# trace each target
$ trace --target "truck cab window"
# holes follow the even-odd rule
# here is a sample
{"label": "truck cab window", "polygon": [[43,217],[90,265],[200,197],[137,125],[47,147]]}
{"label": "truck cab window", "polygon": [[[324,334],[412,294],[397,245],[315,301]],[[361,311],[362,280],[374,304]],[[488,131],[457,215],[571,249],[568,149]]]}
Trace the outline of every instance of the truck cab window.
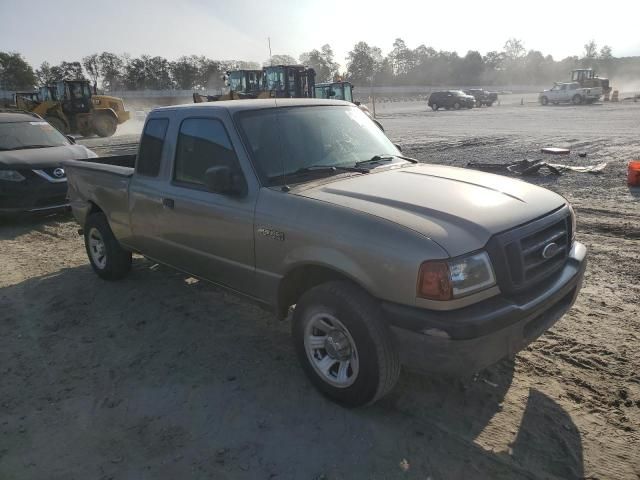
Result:
{"label": "truck cab window", "polygon": [[150,119],[147,123],[141,138],[140,146],[136,166],[136,173],[142,175],[155,177],[159,174],[161,161],[161,156],[168,124],[168,119]]}
{"label": "truck cab window", "polygon": [[225,128],[219,120],[200,118],[185,119],[181,125],[178,137],[177,148],[175,163],[174,179],[178,182],[204,186],[205,172],[210,168],[216,166],[227,166],[236,174],[240,173],[238,161]]}

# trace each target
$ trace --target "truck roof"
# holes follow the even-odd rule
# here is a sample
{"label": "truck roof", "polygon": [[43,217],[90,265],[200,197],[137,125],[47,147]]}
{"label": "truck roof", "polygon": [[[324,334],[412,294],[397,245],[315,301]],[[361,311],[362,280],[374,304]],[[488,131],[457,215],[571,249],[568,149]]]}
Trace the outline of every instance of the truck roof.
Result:
{"label": "truck roof", "polygon": [[330,105],[355,106],[352,103],[339,100],[317,99],[291,99],[281,98],[275,99],[271,98],[269,99],[259,99],[231,100],[210,102],[194,104],[187,104],[163,107],[156,108],[152,111],[166,111],[182,109],[199,109],[226,110],[232,113],[239,111],[265,109],[279,107],[314,106],[325,105]]}

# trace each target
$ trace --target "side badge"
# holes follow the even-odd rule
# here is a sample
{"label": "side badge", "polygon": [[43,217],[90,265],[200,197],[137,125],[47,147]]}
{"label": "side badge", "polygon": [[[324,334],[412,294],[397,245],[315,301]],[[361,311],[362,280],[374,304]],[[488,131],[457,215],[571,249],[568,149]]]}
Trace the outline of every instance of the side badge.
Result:
{"label": "side badge", "polygon": [[273,239],[273,240],[284,241],[284,233],[279,231],[262,227],[257,228],[257,233],[263,236]]}

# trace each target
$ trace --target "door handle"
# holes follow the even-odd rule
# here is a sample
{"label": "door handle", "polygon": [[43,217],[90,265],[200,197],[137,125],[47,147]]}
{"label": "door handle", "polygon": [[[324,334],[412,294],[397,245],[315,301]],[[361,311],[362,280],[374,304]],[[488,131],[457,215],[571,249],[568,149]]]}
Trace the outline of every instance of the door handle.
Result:
{"label": "door handle", "polygon": [[173,199],[168,198],[164,198],[163,197],[162,202],[163,207],[173,209],[175,204]]}

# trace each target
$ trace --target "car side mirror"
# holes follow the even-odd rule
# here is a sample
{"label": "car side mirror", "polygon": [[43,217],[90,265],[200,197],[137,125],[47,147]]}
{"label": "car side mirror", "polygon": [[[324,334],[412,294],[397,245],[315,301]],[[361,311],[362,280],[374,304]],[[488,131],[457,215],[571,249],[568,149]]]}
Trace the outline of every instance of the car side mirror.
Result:
{"label": "car side mirror", "polygon": [[245,193],[245,187],[243,183],[239,181],[228,166],[218,166],[214,167],[211,167],[205,171],[205,184],[210,192],[233,196],[243,196]]}
{"label": "car side mirror", "polygon": [[402,149],[400,145],[398,144],[394,144],[395,147],[401,152],[402,152]]}
{"label": "car side mirror", "polygon": [[65,135],[65,136],[71,144],[76,144],[76,140],[73,136],[69,135]]}
{"label": "car side mirror", "polygon": [[353,103],[357,106],[360,106],[361,104],[361,102],[360,101],[356,101]]}

